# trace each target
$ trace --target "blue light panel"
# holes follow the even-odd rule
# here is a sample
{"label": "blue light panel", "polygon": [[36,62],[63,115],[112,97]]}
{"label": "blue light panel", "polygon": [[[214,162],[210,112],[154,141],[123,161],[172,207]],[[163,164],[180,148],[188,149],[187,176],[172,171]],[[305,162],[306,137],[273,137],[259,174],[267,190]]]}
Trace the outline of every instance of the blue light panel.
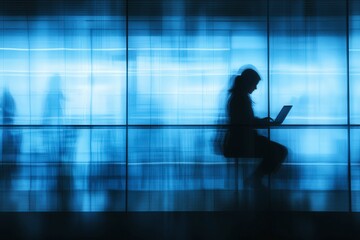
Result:
{"label": "blue light panel", "polygon": [[[240,203],[252,206],[255,196],[245,194],[243,180],[253,172],[258,163],[256,159],[241,160],[237,173],[235,160],[215,154],[213,146],[219,123],[226,123],[226,102],[231,81],[242,65],[251,64],[257,68],[262,79],[252,97],[255,115],[261,117],[275,117],[283,105],[292,103],[293,107],[283,126],[258,130],[264,135],[288,148],[289,156],[279,172],[271,176],[265,185],[271,188],[271,202],[273,208],[309,211],[359,211],[358,155],[359,149],[357,145],[360,116],[358,104],[359,80],[358,66],[359,38],[359,4],[354,0],[350,1],[349,31],[347,36],[346,4],[337,3],[336,15],[332,10],[332,5],[316,4],[309,10],[306,1],[268,1],[246,3],[249,9],[225,9],[210,1],[203,12],[195,12],[196,5],[178,0],[164,3],[150,11],[145,8],[129,1],[128,17],[123,10],[115,14],[104,5],[100,10],[110,14],[71,14],[42,16],[2,16],[0,20],[0,80],[2,124],[0,135],[2,144],[0,190],[4,193],[0,198],[0,211],[180,211],[201,210],[208,211],[229,209],[235,188],[243,194],[238,196]],[[222,9],[225,13],[217,15],[215,9]],[[236,10],[242,14],[232,14]]]}

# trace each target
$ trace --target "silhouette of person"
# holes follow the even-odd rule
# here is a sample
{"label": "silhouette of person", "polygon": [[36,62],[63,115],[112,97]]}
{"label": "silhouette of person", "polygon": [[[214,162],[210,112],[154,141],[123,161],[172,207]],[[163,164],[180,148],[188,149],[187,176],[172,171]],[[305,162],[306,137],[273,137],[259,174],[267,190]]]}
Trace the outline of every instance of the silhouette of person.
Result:
{"label": "silhouette of person", "polygon": [[286,147],[270,140],[266,137],[259,135],[256,129],[256,126],[266,126],[273,120],[267,117],[261,119],[254,116],[253,103],[250,95],[257,89],[257,85],[261,79],[259,75],[254,69],[246,68],[241,74],[235,77],[233,85],[229,91],[229,96],[227,105],[227,109],[229,124],[228,130],[225,136],[224,156],[229,157],[258,157],[263,159],[251,176],[246,179],[245,184],[252,187],[259,188],[263,188],[262,181],[263,177],[276,171],[281,165],[287,156],[288,151]]}
{"label": "silhouette of person", "polygon": [[48,87],[48,91],[46,95],[44,109],[43,120],[43,124],[47,125],[52,124],[50,125],[55,125],[62,124],[64,108],[64,104],[65,98],[61,90],[61,79],[59,75],[55,74],[50,78]]}
{"label": "silhouette of person", "polygon": [[1,178],[3,179],[5,187],[7,188],[11,187],[11,177],[13,173],[17,170],[17,159],[20,149],[20,134],[15,130],[5,125],[11,125],[14,123],[14,119],[16,112],[16,105],[13,97],[8,88],[4,88],[2,96],[2,119],[4,127],[2,133],[2,155]]}
{"label": "silhouette of person", "polygon": [[43,124],[48,125],[53,125],[53,127],[47,127],[44,131],[43,139],[45,150],[47,154],[47,160],[50,164],[55,164],[57,170],[52,172],[56,178],[56,189],[58,192],[58,201],[60,210],[67,210],[71,209],[71,192],[73,184],[73,179],[71,165],[70,163],[73,161],[74,152],[76,141],[76,132],[72,129],[67,127],[63,127],[64,122],[65,98],[61,88],[61,76],[55,73],[49,80],[48,90],[45,97],[43,119]]}

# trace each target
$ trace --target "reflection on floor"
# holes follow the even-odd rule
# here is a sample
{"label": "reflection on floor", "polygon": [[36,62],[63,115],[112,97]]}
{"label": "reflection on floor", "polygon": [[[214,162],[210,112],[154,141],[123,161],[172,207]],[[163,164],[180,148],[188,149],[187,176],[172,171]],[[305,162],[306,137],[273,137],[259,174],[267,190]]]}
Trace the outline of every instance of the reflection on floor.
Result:
{"label": "reflection on floor", "polygon": [[[2,194],[0,198],[0,211],[4,212],[33,211],[73,211],[77,212],[124,211],[134,212],[139,211],[222,211],[245,210],[320,211],[337,211],[348,212],[350,208],[350,199],[355,202],[358,191],[352,191],[352,197],[346,189],[330,189],[316,190],[289,188],[278,183],[287,182],[289,178],[280,179],[278,175],[273,178],[264,179],[263,183],[267,188],[262,190],[247,188],[243,185],[244,180],[254,169],[254,162],[244,166],[237,166],[232,162],[214,163],[194,163],[129,165],[128,178],[126,178],[125,164],[104,163],[78,164],[66,164],[20,165],[20,173],[12,178],[10,182],[2,181]],[[358,205],[353,203],[352,207]],[[356,212],[358,209],[352,208]]]}
{"label": "reflection on floor", "polygon": [[[124,164],[100,163],[61,164],[21,165],[19,173],[9,182],[3,181],[0,199],[0,231],[13,237],[38,239],[43,237],[48,238],[98,238],[131,239],[228,239],[254,238],[269,239],[297,238],[304,239],[335,238],[355,238],[360,235],[360,231],[357,227],[360,222],[360,213],[350,213],[351,207],[349,199],[353,200],[358,193],[354,191],[352,197],[347,190],[313,190],[282,187],[278,180],[289,181],[278,176],[263,180],[268,189],[251,189],[244,186],[243,181],[254,169],[254,163],[237,168],[233,161],[218,163],[192,163],[130,164],[127,178]],[[71,171],[60,171],[66,169]]]}
{"label": "reflection on floor", "polygon": [[51,239],[169,239],[286,239],[359,239],[360,235],[360,214],[341,213],[329,212],[324,213],[306,212],[259,211],[229,211],[225,212],[169,212],[111,213],[0,213],[0,230],[4,239],[12,237],[28,239],[38,239],[42,238]]}

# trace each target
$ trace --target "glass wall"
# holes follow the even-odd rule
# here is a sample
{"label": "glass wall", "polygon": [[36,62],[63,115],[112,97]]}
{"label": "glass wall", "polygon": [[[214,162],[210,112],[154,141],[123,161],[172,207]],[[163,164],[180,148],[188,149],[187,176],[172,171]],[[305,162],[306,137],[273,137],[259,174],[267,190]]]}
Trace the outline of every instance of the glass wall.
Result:
{"label": "glass wall", "polygon": [[[255,110],[258,114],[267,115],[267,42],[266,3],[260,7],[255,3],[246,5],[251,9],[258,8],[257,16],[223,16],[223,12],[214,11],[213,3],[204,3],[200,16],[191,13],[196,10],[197,5],[183,1],[161,2],[158,6],[162,15],[154,15],[153,9],[144,10],[138,16],[138,2],[130,1],[129,6],[129,127],[129,200],[129,210],[212,210],[221,209],[224,204],[215,192],[230,190],[229,179],[233,178],[227,167],[228,162],[223,158],[213,154],[212,143],[216,130],[212,127],[204,129],[204,125],[212,125],[220,123],[226,123],[225,108],[232,77],[238,73],[241,66],[251,63],[257,67],[262,77],[262,81],[254,97],[256,104]],[[244,12],[243,6],[237,5],[235,11]],[[153,129],[153,125],[159,126]]]}
{"label": "glass wall", "polygon": [[346,4],[338,4],[336,16],[330,15],[333,6],[329,4],[319,4],[323,1],[315,1],[314,5],[306,5],[306,1],[280,1],[283,9],[279,9],[277,4],[270,4],[270,50],[270,83],[271,115],[276,114],[284,104],[290,104],[294,106],[287,120],[288,124],[347,124],[347,86],[346,11]]}
{"label": "glass wall", "polygon": [[[262,82],[255,98],[260,103],[255,107],[260,114],[267,114],[267,73],[266,4],[259,8],[258,16],[222,16],[218,13],[212,11],[211,4],[204,4],[202,14],[195,16],[190,13],[197,5],[181,1],[160,2],[158,6],[162,15],[154,15],[152,8],[142,11],[140,17],[137,13],[141,1],[129,1],[129,8],[129,124],[214,124],[219,116],[224,109],[231,76],[238,73],[239,67],[250,63],[256,66],[263,77]],[[239,12],[244,11],[240,5],[236,7]],[[259,4],[253,3],[250,7],[255,8]]]}
{"label": "glass wall", "polygon": [[347,125],[348,118],[347,43],[347,4],[336,4],[335,2],[315,1],[311,4],[307,1],[278,1],[269,5],[269,37],[270,107],[271,115],[276,115],[283,105],[294,105],[285,122],[289,125],[271,131],[271,138],[287,147],[290,154],[278,174],[272,176],[273,195],[272,195],[274,207],[287,208],[298,210],[333,211],[345,211],[349,210],[348,153]]}
{"label": "glass wall", "polygon": [[[310,211],[359,211],[358,165],[359,161],[357,144],[360,119],[358,92],[360,85],[358,56],[359,52],[360,4],[355,0],[299,0],[291,1],[247,0],[243,1],[133,0],[68,3],[60,1],[29,5],[19,8],[11,2],[3,5],[0,18],[0,45],[1,135],[1,170],[0,189],[4,194],[0,198],[0,211],[210,211],[257,208]],[[256,67],[261,77],[257,90],[251,95],[255,116],[275,118],[283,105],[294,105],[282,126],[257,129],[260,134],[287,147],[289,154],[279,171],[263,181],[270,194],[260,195],[244,188],[244,181],[256,168],[260,159],[227,159],[213,149],[217,138],[227,124],[226,106],[230,87],[235,77],[246,66]]]}
{"label": "glass wall", "polygon": [[0,40],[1,64],[0,74],[2,127],[1,132],[2,147],[1,168],[1,196],[0,210],[7,211],[102,211],[125,210],[126,151],[125,130],[124,125],[126,121],[126,64],[125,59],[126,45],[125,16],[65,16],[2,16],[1,21],[1,36]]}
{"label": "glass wall", "polygon": [[360,77],[359,73],[360,66],[358,61],[360,50],[360,46],[358,42],[360,35],[360,3],[354,0],[350,2],[349,21],[349,74],[350,90],[349,94],[350,104],[350,117],[351,129],[350,133],[351,151],[351,177],[352,203],[353,211],[360,211],[360,201],[359,168],[360,164],[359,133],[360,113],[359,108],[359,103]]}

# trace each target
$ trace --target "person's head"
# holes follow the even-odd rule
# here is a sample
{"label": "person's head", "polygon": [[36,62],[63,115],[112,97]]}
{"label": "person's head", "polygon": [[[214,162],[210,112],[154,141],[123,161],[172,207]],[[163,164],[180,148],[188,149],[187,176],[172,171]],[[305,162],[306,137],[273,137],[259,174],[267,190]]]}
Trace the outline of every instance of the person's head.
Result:
{"label": "person's head", "polygon": [[243,70],[241,74],[235,77],[233,85],[231,89],[230,88],[230,92],[251,94],[257,87],[257,85],[261,79],[260,75],[255,70],[250,68],[245,68],[247,69]]}

